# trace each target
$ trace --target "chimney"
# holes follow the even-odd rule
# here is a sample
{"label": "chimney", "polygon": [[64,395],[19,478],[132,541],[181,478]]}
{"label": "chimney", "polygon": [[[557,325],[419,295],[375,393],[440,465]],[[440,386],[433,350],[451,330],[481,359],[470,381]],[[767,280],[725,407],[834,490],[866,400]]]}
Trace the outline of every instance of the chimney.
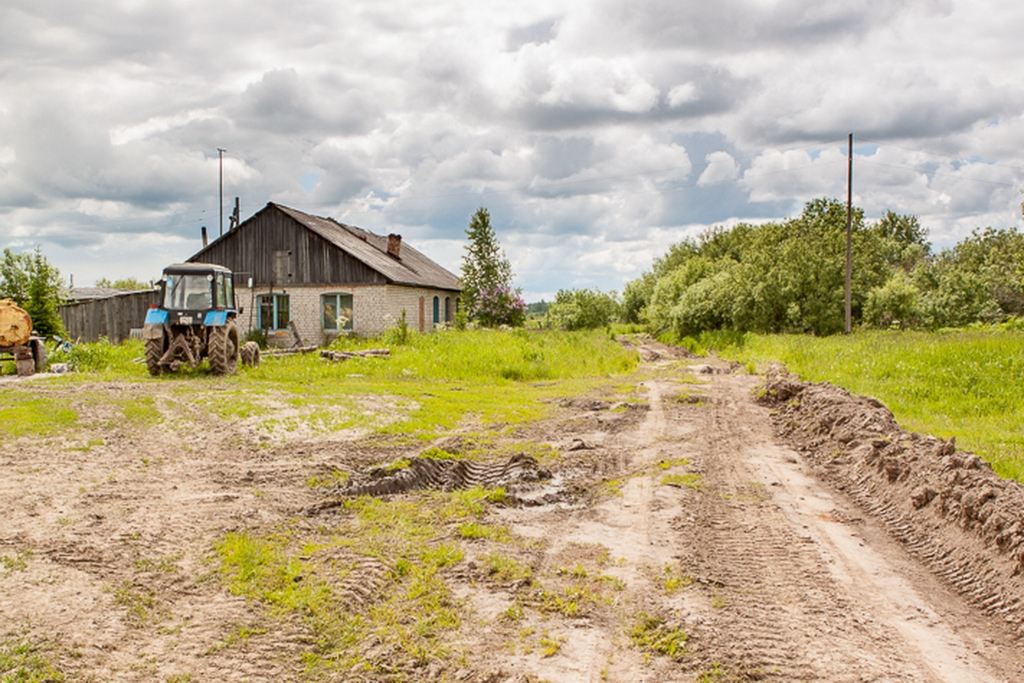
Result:
{"label": "chimney", "polygon": [[208,245],[208,238],[207,229],[205,226],[201,226],[201,235],[203,248],[206,248]]}
{"label": "chimney", "polygon": [[388,240],[387,253],[394,258],[400,260],[401,235],[395,234],[388,234]]}

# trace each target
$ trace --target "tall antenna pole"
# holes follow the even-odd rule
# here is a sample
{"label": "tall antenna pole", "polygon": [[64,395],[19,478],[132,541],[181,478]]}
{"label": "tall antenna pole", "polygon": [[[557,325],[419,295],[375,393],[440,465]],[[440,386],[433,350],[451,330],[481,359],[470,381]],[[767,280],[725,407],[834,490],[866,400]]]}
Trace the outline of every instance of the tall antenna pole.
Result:
{"label": "tall antenna pole", "polygon": [[223,191],[223,155],[226,150],[218,147],[219,159],[219,192],[220,214],[220,235],[223,236],[224,220]]}
{"label": "tall antenna pole", "polygon": [[849,133],[848,142],[848,162],[847,205],[846,238],[845,269],[845,334],[850,334],[852,330],[852,298],[851,294],[852,274],[852,191],[853,159],[853,133]]}

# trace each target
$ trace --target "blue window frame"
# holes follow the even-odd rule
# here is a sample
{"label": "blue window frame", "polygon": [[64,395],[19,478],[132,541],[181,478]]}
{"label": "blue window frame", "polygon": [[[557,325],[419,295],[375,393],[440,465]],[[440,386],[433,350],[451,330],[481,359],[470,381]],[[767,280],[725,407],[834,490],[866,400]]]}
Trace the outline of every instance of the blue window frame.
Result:
{"label": "blue window frame", "polygon": [[337,293],[321,295],[322,329],[329,331],[353,331],[353,298],[351,294]]}
{"label": "blue window frame", "polygon": [[261,329],[270,330],[286,330],[290,323],[289,298],[288,294],[263,294],[258,297],[259,311],[258,325]]}

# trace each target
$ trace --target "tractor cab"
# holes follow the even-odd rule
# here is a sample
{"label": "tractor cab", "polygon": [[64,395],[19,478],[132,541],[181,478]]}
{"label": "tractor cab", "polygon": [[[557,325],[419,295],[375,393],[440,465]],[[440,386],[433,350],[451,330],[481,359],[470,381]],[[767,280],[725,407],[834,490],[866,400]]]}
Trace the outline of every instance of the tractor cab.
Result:
{"label": "tractor cab", "polygon": [[210,312],[234,313],[236,308],[231,271],[221,266],[209,264],[178,264],[165,269],[161,284],[161,304],[159,308],[168,311],[170,321],[185,324],[193,324],[193,320],[181,322],[181,318],[205,319]]}

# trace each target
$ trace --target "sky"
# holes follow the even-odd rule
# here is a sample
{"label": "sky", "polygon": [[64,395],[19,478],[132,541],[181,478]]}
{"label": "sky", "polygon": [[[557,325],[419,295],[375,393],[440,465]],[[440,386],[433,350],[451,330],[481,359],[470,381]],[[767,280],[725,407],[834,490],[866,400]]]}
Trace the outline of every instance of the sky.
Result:
{"label": "sky", "polygon": [[935,249],[948,248],[978,227],[1020,227],[1024,181],[1024,70],[1020,65],[1024,4],[1014,0],[868,0],[841,3],[816,0],[476,0],[290,0],[106,0],[5,0],[0,6],[0,247],[20,252],[37,248],[79,287],[101,278],[149,280],[201,249],[200,226],[219,235],[221,169],[225,219],[238,196],[243,221],[271,201],[385,234],[393,232],[458,275],[470,216],[484,205],[527,301],[552,300],[559,289],[621,290],[677,242],[717,225],[786,219],[815,197],[846,198],[848,134],[854,134],[854,203],[876,220],[888,210],[918,216]]}

